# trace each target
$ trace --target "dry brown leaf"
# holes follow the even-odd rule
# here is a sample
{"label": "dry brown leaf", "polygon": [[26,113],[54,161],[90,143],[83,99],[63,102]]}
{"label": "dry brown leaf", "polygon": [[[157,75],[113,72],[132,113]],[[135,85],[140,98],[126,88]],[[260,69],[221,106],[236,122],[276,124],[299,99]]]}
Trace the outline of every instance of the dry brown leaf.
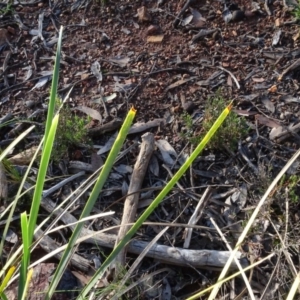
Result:
{"label": "dry brown leaf", "polygon": [[233,109],[233,113],[234,112],[239,115],[242,116],[250,116],[255,115],[258,113],[254,111],[241,110],[237,109]]}
{"label": "dry brown leaf", "polygon": [[6,43],[8,35],[7,32],[7,30],[3,28],[0,28],[0,46],[4,45]]}
{"label": "dry brown leaf", "polygon": [[[86,286],[89,282],[91,280],[92,276],[91,276],[77,272],[78,271],[71,271],[74,276],[78,279],[82,286]],[[102,286],[100,287],[102,287],[106,286],[104,285]]]}
{"label": "dry brown leaf", "polygon": [[171,89],[175,88],[183,84],[196,78],[197,77],[190,77],[192,78],[185,79],[181,79],[169,85],[166,89],[166,91],[167,91]]}
{"label": "dry brown leaf", "polygon": [[172,156],[175,158],[177,158],[177,154],[174,148],[165,140],[159,140],[155,142],[155,143],[158,148],[159,149],[162,156],[163,160],[166,165],[173,165],[175,161],[171,156]]}
{"label": "dry brown leaf", "polygon": [[205,25],[206,21],[206,19],[202,17],[201,13],[197,10],[192,8],[190,8],[191,14],[192,12],[193,20],[192,18],[192,23],[194,27],[199,28]]}
{"label": "dry brown leaf", "polygon": [[159,163],[157,157],[154,155],[152,155],[152,156],[149,163],[149,169],[155,176],[159,176]]}
{"label": "dry brown leaf", "polygon": [[277,122],[262,115],[256,115],[256,119],[259,123],[259,124],[267,126],[271,128],[275,128],[280,127],[282,126]]}
{"label": "dry brown leaf", "polygon": [[274,113],[275,111],[275,107],[273,103],[274,102],[271,102],[268,98],[268,96],[264,96],[261,100],[263,104],[270,112]]}
{"label": "dry brown leaf", "polygon": [[229,75],[228,74],[227,81],[228,86],[232,86],[231,87],[233,86],[232,77]]}
{"label": "dry brown leaf", "polygon": [[89,74],[88,73],[85,73],[81,74],[81,80],[84,80],[88,78],[89,76]]}
{"label": "dry brown leaf", "polygon": [[81,111],[91,117],[91,118],[99,121],[102,122],[102,117],[100,113],[96,110],[85,106],[78,106],[72,109],[73,110],[77,110]]}
{"label": "dry brown leaf", "polygon": [[91,164],[93,168],[93,171],[95,171],[100,168],[104,164],[102,159],[100,155],[96,155],[98,154],[94,152],[91,155]]}

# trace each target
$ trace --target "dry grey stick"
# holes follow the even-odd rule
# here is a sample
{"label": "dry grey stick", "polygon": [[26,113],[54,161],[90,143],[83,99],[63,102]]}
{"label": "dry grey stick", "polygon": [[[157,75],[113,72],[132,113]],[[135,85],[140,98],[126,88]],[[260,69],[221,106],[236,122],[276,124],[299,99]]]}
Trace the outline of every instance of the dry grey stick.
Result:
{"label": "dry grey stick", "polygon": [[12,113],[9,112],[8,114],[0,118],[0,125],[3,124],[13,118],[13,117]]}
{"label": "dry grey stick", "polygon": [[115,119],[105,124],[92,128],[88,129],[88,135],[92,137],[97,137],[104,134],[105,133],[117,130],[120,128],[123,122],[122,121],[120,118],[115,118]]}
{"label": "dry grey stick", "polygon": [[278,81],[281,81],[286,74],[295,69],[299,67],[300,65],[300,58],[298,59],[292,64],[284,70],[278,78]]}
{"label": "dry grey stick", "polygon": [[[202,250],[195,250],[185,249],[156,244],[155,243],[147,253],[146,256],[168,264],[172,264],[185,267],[191,265],[196,268],[204,268],[212,270],[218,270],[224,267],[230,255],[230,251]],[[80,238],[85,240],[82,242],[104,247],[113,248],[116,240],[116,235],[99,232],[95,232],[89,229],[83,228],[80,234]],[[61,208],[57,209],[55,204],[48,198],[43,198],[41,202],[41,206],[50,213],[54,212],[54,215],[59,215],[62,222],[66,224],[76,223],[78,220],[68,212]],[[149,244],[148,242],[133,240],[128,243],[128,252],[139,255]],[[244,268],[249,265],[247,259],[242,257],[242,253],[238,251],[237,257]],[[237,270],[237,265],[233,262],[231,266],[231,270]],[[74,230],[75,225],[70,225],[71,230]]]}
{"label": "dry grey stick", "polygon": [[284,130],[279,134],[275,137],[276,142],[280,143],[290,136],[291,135],[293,135],[298,141],[298,137],[297,132],[299,132],[300,128],[300,123],[297,124],[290,128],[283,128],[286,130]]}
{"label": "dry grey stick", "polygon": [[141,132],[147,130],[151,129],[153,127],[157,127],[165,124],[165,120],[163,119],[156,119],[149,121],[145,123],[136,123],[132,125],[128,133],[129,134],[133,134]]}
{"label": "dry grey stick", "polygon": [[69,182],[70,182],[81,176],[85,175],[85,172],[83,171],[81,171],[63,180],[54,186],[48,189],[49,190],[44,190],[42,194],[42,197],[48,197],[57,190],[58,190]]}
{"label": "dry grey stick", "polygon": [[[52,238],[47,235],[44,235],[43,231],[39,229],[35,232],[34,236],[35,240],[38,240],[38,243],[41,248],[48,253],[50,253],[60,247]],[[70,261],[71,264],[80,270],[86,273],[90,270],[92,266],[88,260],[74,253]],[[60,260],[63,254],[62,252],[55,254],[55,257],[59,260]]]}
{"label": "dry grey stick", "polygon": [[210,35],[219,30],[218,28],[213,28],[215,29],[201,29],[197,34],[193,36],[191,42],[193,43],[200,38]]}
{"label": "dry grey stick", "polygon": [[239,141],[238,146],[239,153],[240,153],[243,158],[248,164],[249,167],[253,170],[256,175],[259,174],[259,170],[258,169],[250,160],[245,154],[242,148],[241,141]]}
{"label": "dry grey stick", "polygon": [[223,70],[223,71],[228,73],[232,78],[236,84],[237,88],[240,89],[240,85],[237,79],[233,74],[233,73],[226,69],[222,67],[218,66],[217,68],[221,69],[219,70]]}
{"label": "dry grey stick", "polygon": [[122,279],[119,285],[119,290],[118,288],[117,293],[112,299],[112,300],[116,300],[121,298],[120,292],[121,293],[123,293],[123,289],[121,287],[125,286],[127,281],[128,281],[133,274],[133,273],[142,262],[147,253],[152,247],[155,243],[156,244],[159,239],[160,238],[164,235],[169,228],[170,227],[165,227],[165,228],[161,230],[151,242],[145,248],[138,257],[133,263],[127,272]]}
{"label": "dry grey stick", "polygon": [[[193,225],[197,223],[201,217],[205,205],[208,201],[211,195],[211,188],[212,187],[208,186],[197,205],[195,210],[190,219],[188,223],[189,225],[191,224]],[[192,234],[193,228],[186,228],[184,234],[185,239],[184,243],[183,248],[189,248]]]}
{"label": "dry grey stick", "polygon": [[[134,167],[128,191],[129,197],[128,195],[125,201],[122,220],[120,230],[116,241],[116,245],[122,240],[127,233],[130,227],[124,225],[134,222],[138,205],[139,196],[140,194],[135,192],[140,191],[143,181],[144,177],[146,173],[150,159],[154,150],[155,143],[154,142],[154,135],[151,133],[147,133],[142,136],[142,142],[140,152]],[[118,255],[115,260],[115,268],[118,269],[118,265],[124,266],[125,264],[126,248],[123,248]]]}
{"label": "dry grey stick", "polygon": [[269,17],[270,16],[272,15],[272,14],[268,4],[269,0],[265,0],[264,7]]}

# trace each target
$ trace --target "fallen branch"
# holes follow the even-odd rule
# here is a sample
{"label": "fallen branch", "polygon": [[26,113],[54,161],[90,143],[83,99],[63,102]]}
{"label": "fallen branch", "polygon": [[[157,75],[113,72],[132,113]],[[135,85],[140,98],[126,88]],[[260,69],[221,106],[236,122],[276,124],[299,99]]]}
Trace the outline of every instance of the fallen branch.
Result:
{"label": "fallen branch", "polygon": [[[193,214],[192,215],[188,223],[189,225],[198,223],[202,215],[204,208],[208,201],[211,196],[212,192],[212,191],[210,186],[208,186],[198,203]],[[189,248],[193,230],[193,228],[186,228],[184,232],[184,243],[183,247],[185,248]]]}
{"label": "fallen branch", "polygon": [[[211,270],[219,270],[224,267],[230,255],[230,251],[204,250],[195,250],[185,249],[156,244],[147,252],[146,256],[168,264],[171,264],[184,267],[191,266],[195,268],[207,268]],[[79,236],[84,238],[84,242],[99,246],[110,248],[114,247],[117,236],[100,232],[96,232],[84,228]],[[78,222],[77,219],[63,209],[55,209],[55,204],[48,197],[41,200],[41,206],[50,213],[54,212],[55,215],[61,215],[60,220],[66,225]],[[127,251],[133,254],[140,254],[149,243],[143,241],[133,240],[128,243]],[[246,258],[243,258],[241,252],[237,252],[237,257],[243,267],[249,266]],[[236,264],[232,261],[231,268],[233,270],[237,270]],[[74,230],[75,225],[70,225],[71,230]],[[170,226],[170,223],[165,225]]]}
{"label": "fallen branch", "polygon": [[88,135],[92,137],[99,136],[105,133],[113,131],[121,128],[122,123],[123,123],[121,119],[117,118],[116,118],[110,122],[107,123],[93,128],[89,128],[88,131]]}
{"label": "fallen branch", "polygon": [[[114,120],[103,125],[88,129],[88,134],[89,136],[94,137],[102,135],[105,133],[117,130],[121,127],[122,123],[122,120],[118,118],[114,119]],[[128,134],[133,134],[145,131],[150,129],[151,128],[159,126],[165,123],[165,119],[156,119],[143,123],[136,123],[132,125],[130,129]]]}
{"label": "fallen branch", "polygon": [[[35,240],[38,240],[38,244],[42,249],[48,253],[50,253],[54,251],[58,248],[60,247],[52,238],[44,234],[42,230],[37,230],[35,234],[34,235]],[[70,261],[71,265],[82,271],[86,273],[91,269],[91,265],[89,261],[75,253],[74,254]],[[61,259],[63,252],[60,252],[54,255],[59,260]]]}
{"label": "fallen branch", "polygon": [[[128,191],[129,196],[127,196],[124,206],[123,215],[120,228],[116,242],[116,246],[125,236],[130,228],[131,227],[125,224],[134,223],[138,206],[139,197],[140,193],[137,193],[141,188],[148,166],[151,157],[154,150],[155,143],[154,142],[154,135],[148,132],[142,136],[142,142],[140,152],[134,167]],[[118,265],[124,266],[125,264],[126,248],[123,248],[118,255],[115,260],[115,267],[118,268]]]}

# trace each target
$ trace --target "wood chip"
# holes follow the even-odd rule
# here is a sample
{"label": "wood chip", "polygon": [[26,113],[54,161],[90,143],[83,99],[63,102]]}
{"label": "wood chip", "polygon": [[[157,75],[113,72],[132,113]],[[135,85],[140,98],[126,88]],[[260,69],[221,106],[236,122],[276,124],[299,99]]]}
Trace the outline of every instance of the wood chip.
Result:
{"label": "wood chip", "polygon": [[164,35],[159,35],[155,36],[148,36],[147,38],[147,42],[152,43],[159,43],[163,41]]}

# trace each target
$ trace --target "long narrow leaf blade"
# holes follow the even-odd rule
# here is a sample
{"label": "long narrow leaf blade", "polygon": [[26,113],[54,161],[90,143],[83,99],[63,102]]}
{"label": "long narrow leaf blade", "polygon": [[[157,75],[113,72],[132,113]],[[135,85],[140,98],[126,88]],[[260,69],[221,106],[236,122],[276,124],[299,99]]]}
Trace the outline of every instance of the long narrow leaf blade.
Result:
{"label": "long narrow leaf blade", "polygon": [[[8,220],[6,224],[3,232],[3,236],[6,236],[11,220],[18,202],[18,199],[20,199],[24,185],[32,166],[37,157],[38,154],[40,150],[44,139],[42,139],[42,140],[37,148],[35,153],[29,165],[28,166],[26,171],[23,177],[12,206],[10,210],[9,215],[7,219]],[[10,257],[3,267],[0,270],[0,277],[4,276],[3,275],[10,267],[13,264],[17,257],[22,252],[23,248],[21,245]],[[4,244],[4,240],[1,240],[0,247],[0,253],[2,253],[2,251]]]}
{"label": "long narrow leaf blade", "polygon": [[15,270],[15,268],[13,265],[8,271],[5,277],[2,282],[1,286],[0,287],[0,295],[3,292],[6,287],[8,282],[12,276]]}
{"label": "long narrow leaf blade", "polygon": [[18,292],[18,299],[21,299],[25,289],[27,273],[27,267],[29,263],[30,255],[29,243],[28,236],[28,222],[27,215],[25,212],[21,214],[21,228],[22,232],[23,252],[22,261],[20,271],[19,287]]}
{"label": "long narrow leaf blade", "polygon": [[[100,193],[108,177],[112,167],[119,152],[125,140],[133,120],[135,116],[136,112],[133,107],[129,112],[122,126],[103,168],[87,202],[80,217],[80,220],[85,217],[89,216]],[[47,294],[45,299],[51,299],[53,294],[64,271],[73,253],[73,248],[79,236],[84,223],[79,223],[75,228],[73,233],[70,239],[67,247],[64,252],[59,264],[54,275]]]}
{"label": "long narrow leaf blade", "polygon": [[33,200],[29,217],[28,228],[29,244],[31,244],[38,214],[44,183],[49,162],[53,145],[57,127],[59,119],[59,115],[56,115],[53,120],[52,123],[47,140],[46,139],[45,145],[43,149],[40,166],[38,173],[35,191],[34,190]]}
{"label": "long narrow leaf blade", "polygon": [[0,161],[2,161],[7,155],[11,150],[13,148],[22,140],[23,140],[25,136],[31,132],[35,127],[35,125],[32,126],[26,130],[21,134],[0,154]]}
{"label": "long narrow leaf blade", "polygon": [[45,140],[46,142],[48,136],[55,111],[55,106],[57,94],[57,90],[59,75],[60,58],[61,50],[62,37],[63,27],[60,28],[60,29],[58,41],[54,68],[51,87],[49,104],[48,106],[48,110],[46,123],[45,132]]}
{"label": "long narrow leaf blade", "polygon": [[121,250],[130,240],[131,238],[143,223],[149,216],[162,200],[166,196],[176,183],[186,171],[189,167],[191,163],[195,160],[218,129],[224,121],[229,113],[232,107],[232,103],[230,103],[225,109],[216,121],[212,127],[194,151],[189,158],[181,167],[165,187],[140,217],[130,229],[123,239],[119,243],[97,271],[93,277],[83,290],[77,299],[81,299],[85,298],[90,291],[96,284],[107,268],[110,265]]}
{"label": "long narrow leaf blade", "polygon": [[22,223],[22,232],[25,225],[27,228],[27,232],[24,231],[23,236],[23,255],[21,264],[20,279],[19,284],[18,299],[20,299],[24,294],[25,285],[27,276],[27,269],[29,264],[30,258],[30,252],[29,245],[31,245],[33,238],[34,231],[36,224],[44,183],[53,144],[57,126],[59,118],[58,114],[53,120],[49,133],[48,138],[45,144],[42,154],[40,166],[38,173],[36,185],[31,206],[31,210],[29,216],[28,225],[26,219],[26,226],[24,219],[20,219],[25,223]]}
{"label": "long narrow leaf blade", "polygon": [[25,286],[21,300],[26,300],[26,297],[29,286],[33,273],[33,269],[30,269],[28,272],[26,281]]}

